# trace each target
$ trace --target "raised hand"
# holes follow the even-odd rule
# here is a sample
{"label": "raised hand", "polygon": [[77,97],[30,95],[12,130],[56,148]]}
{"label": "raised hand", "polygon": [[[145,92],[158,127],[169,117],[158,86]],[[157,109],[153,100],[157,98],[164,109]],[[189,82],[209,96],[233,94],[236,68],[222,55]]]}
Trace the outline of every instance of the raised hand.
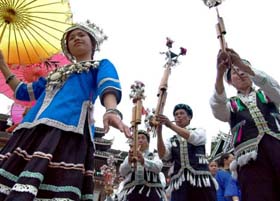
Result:
{"label": "raised hand", "polygon": [[168,117],[162,114],[160,114],[156,116],[156,118],[159,123],[164,125],[168,127],[171,127],[172,123],[173,124],[169,119]]}
{"label": "raised hand", "polygon": [[254,75],[254,72],[252,70],[248,61],[246,61],[239,56],[238,53],[236,53],[233,49],[227,48],[227,52],[229,55],[231,59],[232,64],[237,67],[242,71],[247,73],[251,75]]}
{"label": "raised hand", "polygon": [[224,72],[225,74],[226,69],[230,67],[231,63],[231,58],[229,53],[224,51],[222,51],[220,50],[217,57],[217,71],[220,76],[223,76]]}

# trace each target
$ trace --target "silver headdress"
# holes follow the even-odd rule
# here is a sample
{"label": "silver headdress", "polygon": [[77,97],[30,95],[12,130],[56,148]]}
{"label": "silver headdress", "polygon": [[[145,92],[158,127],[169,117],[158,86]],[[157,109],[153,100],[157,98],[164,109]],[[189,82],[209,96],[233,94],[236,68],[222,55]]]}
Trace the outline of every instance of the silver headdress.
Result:
{"label": "silver headdress", "polygon": [[76,23],[72,26],[67,29],[66,30],[61,40],[61,45],[63,52],[68,59],[72,61],[75,59],[68,50],[67,45],[67,37],[69,33],[70,32],[76,29],[80,29],[88,33],[96,42],[96,46],[94,51],[100,51],[100,46],[103,42],[105,40],[108,38],[103,32],[103,30],[93,23],[92,23],[88,20],[84,23]]}

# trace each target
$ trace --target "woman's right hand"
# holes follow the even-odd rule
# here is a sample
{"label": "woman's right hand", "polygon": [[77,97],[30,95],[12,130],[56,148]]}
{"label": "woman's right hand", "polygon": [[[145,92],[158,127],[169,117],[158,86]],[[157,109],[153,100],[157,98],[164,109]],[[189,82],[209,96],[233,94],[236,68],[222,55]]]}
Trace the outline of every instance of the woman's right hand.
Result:
{"label": "woman's right hand", "polygon": [[222,77],[223,76],[226,70],[230,65],[231,60],[230,59],[230,55],[228,53],[221,50],[220,50],[217,57],[217,69],[218,75],[219,73]]}
{"label": "woman's right hand", "polygon": [[111,126],[119,130],[120,130],[120,132],[124,133],[127,138],[131,138],[132,136],[129,127],[121,120],[119,116],[114,113],[105,113],[103,116],[103,122],[105,133],[108,133],[110,126]]}
{"label": "woman's right hand", "polygon": [[216,91],[218,94],[222,94],[224,90],[224,82],[223,84],[224,75],[228,67],[229,69],[231,62],[230,56],[227,52],[220,50],[217,56],[217,70],[215,86]]}

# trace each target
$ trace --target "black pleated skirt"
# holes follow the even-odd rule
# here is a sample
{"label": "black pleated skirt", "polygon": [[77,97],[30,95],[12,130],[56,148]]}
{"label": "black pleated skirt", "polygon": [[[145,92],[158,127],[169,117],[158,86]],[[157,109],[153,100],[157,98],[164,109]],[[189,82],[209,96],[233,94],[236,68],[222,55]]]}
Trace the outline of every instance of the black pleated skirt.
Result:
{"label": "black pleated skirt", "polygon": [[71,132],[67,132],[62,130],[44,125],[39,125],[31,129],[21,129],[15,132],[0,153],[0,200],[15,200],[19,201],[40,200],[72,201],[83,200],[93,200],[93,156],[94,148],[88,131],[86,128],[84,135]]}

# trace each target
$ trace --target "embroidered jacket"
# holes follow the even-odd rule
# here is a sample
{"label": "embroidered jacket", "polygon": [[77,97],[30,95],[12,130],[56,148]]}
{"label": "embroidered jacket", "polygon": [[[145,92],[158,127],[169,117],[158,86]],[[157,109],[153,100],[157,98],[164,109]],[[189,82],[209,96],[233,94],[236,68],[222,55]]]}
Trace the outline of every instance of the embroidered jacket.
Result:
{"label": "embroidered jacket", "polygon": [[206,134],[204,129],[199,128],[195,129],[195,128],[192,129],[188,128],[191,134],[188,140],[185,139],[177,135],[175,135],[165,144],[167,149],[164,158],[166,160],[173,162],[171,174],[171,179],[170,190],[176,189],[177,191],[182,184],[186,179],[191,185],[199,187],[207,187],[211,186],[210,179],[213,179],[208,169],[208,161],[206,157],[205,152]]}
{"label": "embroidered jacket", "polygon": [[280,120],[279,115],[280,93],[280,86],[275,80],[263,72],[254,69],[255,75],[252,79],[255,84],[261,88],[256,91],[254,89],[246,96],[239,93],[227,101],[225,92],[222,94],[215,93],[213,97],[211,98],[210,103],[214,116],[223,121],[228,121],[230,124],[233,136],[232,142],[233,142],[235,149],[235,155],[237,159],[237,165],[241,166],[247,163],[250,159],[255,159],[257,155],[257,151],[258,145],[264,134],[268,134],[273,136],[277,139],[280,139],[280,128],[279,124]]}
{"label": "embroidered jacket", "polygon": [[233,137],[232,141],[234,144],[236,155],[237,158],[248,153],[252,152],[257,150],[257,145],[265,133],[278,138],[276,139],[280,139],[280,116],[279,111],[275,104],[269,100],[269,98],[265,96],[264,92],[262,90],[258,90],[257,92],[253,90],[249,95],[250,99],[240,95],[236,97],[232,97],[230,100],[231,112],[231,118],[230,123],[232,130]]}
{"label": "embroidered jacket", "polygon": [[[89,121],[93,105],[98,96],[102,102],[104,93],[109,90],[116,94],[118,103],[121,98],[121,89],[117,72],[112,63],[109,60],[105,59],[99,62],[97,61],[87,61],[69,65],[62,67],[67,71],[62,77],[62,79],[55,84],[50,84],[46,79],[41,77],[38,81],[26,84],[22,82],[16,87],[15,96],[18,100],[29,101],[36,100],[36,104],[31,109],[25,116],[21,124],[15,129],[17,130],[23,128],[30,128],[40,124],[44,124],[67,131],[71,131],[76,133],[83,134],[86,117],[89,115]],[[67,72],[68,69],[75,69]],[[94,128],[89,131],[94,132]]]}
{"label": "embroidered jacket", "polygon": [[[160,178],[160,173],[163,166],[163,164],[159,157],[157,153],[152,153],[147,150],[143,153],[144,159],[144,166],[137,162],[137,166],[136,170],[132,169],[132,168],[128,161],[128,157],[126,157],[124,161],[120,166],[120,167],[119,171],[121,176],[125,177],[125,180],[123,182],[123,186],[121,191],[118,196],[119,200],[126,200],[126,195],[130,194],[131,193],[138,193],[140,194],[143,190],[145,188],[149,188],[148,192],[152,191],[150,190],[155,190],[159,196],[159,197],[164,198],[165,196],[163,185]],[[133,191],[135,187],[140,185],[142,187],[139,192],[137,192]],[[147,192],[147,197],[149,196]]]}

